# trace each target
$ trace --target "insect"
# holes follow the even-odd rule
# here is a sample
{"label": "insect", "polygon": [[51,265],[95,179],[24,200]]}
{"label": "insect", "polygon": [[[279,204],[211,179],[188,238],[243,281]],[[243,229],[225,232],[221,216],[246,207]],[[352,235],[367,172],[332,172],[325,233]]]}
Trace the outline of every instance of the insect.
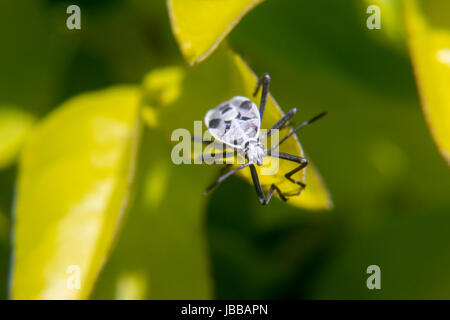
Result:
{"label": "insect", "polygon": [[[262,143],[262,139],[271,136],[274,131],[282,128],[287,125],[290,125],[289,120],[297,113],[297,108],[293,108],[271,127],[265,136],[261,136],[261,122],[263,118],[271,79],[269,74],[265,73],[258,81],[253,96],[256,96],[262,86],[262,92],[259,110],[257,105],[248,98],[241,96],[236,96],[229,100],[222,103],[215,108],[208,111],[204,118],[204,122],[210,133],[215,139],[243,155],[247,162],[229,171],[221,176],[205,190],[205,194],[221,183],[226,179],[238,171],[243,169],[249,167],[252,179],[259,201],[262,205],[267,205],[276,191],[282,200],[287,201],[287,198],[279,189],[276,184],[271,184],[270,188],[266,197],[261,185],[255,165],[262,166],[264,157],[269,156],[298,163],[299,166],[285,174],[285,178],[292,182],[301,186],[298,196],[305,187],[304,183],[293,179],[292,176],[307,166],[308,162],[306,158],[276,151],[277,147],[302,128],[319,119],[324,116],[326,112],[320,114],[309,120],[304,122],[289,133],[275,146],[267,150]],[[223,156],[224,159],[229,155],[225,152]]]}

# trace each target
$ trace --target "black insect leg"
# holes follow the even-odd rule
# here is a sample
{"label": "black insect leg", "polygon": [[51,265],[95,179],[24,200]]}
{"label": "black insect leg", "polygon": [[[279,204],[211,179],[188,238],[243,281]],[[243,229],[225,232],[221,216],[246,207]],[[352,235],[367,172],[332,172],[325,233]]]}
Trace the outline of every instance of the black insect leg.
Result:
{"label": "black insect leg", "polygon": [[237,172],[238,171],[252,164],[248,162],[238,167],[231,170],[217,179],[216,181],[207,188],[205,189],[204,193],[206,194],[210,191],[215,187],[221,183],[230,176]]}
{"label": "black insect leg", "polygon": [[270,137],[273,131],[274,130],[279,129],[285,126],[292,117],[296,114],[297,110],[297,108],[293,108],[287,113],[277,122],[273,125],[267,133],[265,137]]}
{"label": "black insect leg", "polygon": [[316,116],[309,120],[304,122],[292,131],[287,135],[275,146],[270,149],[273,150],[275,149],[284,142],[291,136],[301,129],[310,124],[321,118],[326,115],[326,112],[322,112],[322,113]]}
{"label": "black insect leg", "polygon": [[[192,136],[191,138],[194,143],[198,142],[203,144],[204,146],[208,146],[212,144],[213,144],[213,146],[219,149],[223,148],[223,144],[213,141],[203,140],[203,138],[198,136]],[[223,150],[221,158],[216,158],[216,160],[224,160],[235,154],[236,150],[230,147],[226,147],[229,149]],[[205,159],[205,158],[202,153],[198,156],[197,156],[196,160],[201,160]],[[210,156],[213,157],[213,151]]]}
{"label": "black insect leg", "polygon": [[204,144],[209,144],[213,142],[211,141],[203,140],[203,138],[198,136],[192,136],[192,138],[191,138],[193,142],[200,142]]}
{"label": "black insect leg", "polygon": [[270,81],[271,79],[269,74],[268,73],[264,73],[262,77],[259,79],[255,90],[252,96],[256,96],[258,92],[260,87],[262,86],[262,92],[260,106],[260,115],[261,121],[262,121],[265,109],[267,98],[268,93],[269,91]]}
{"label": "black insect leg", "polygon": [[301,186],[302,188],[299,192],[298,194],[306,187],[304,183],[293,179],[292,176],[293,175],[307,166],[308,162],[307,158],[292,155],[280,152],[279,153],[275,152],[271,152],[269,156],[277,157],[281,159],[283,159],[294,162],[299,163],[300,165],[292,170],[285,174],[285,176],[288,180]]}
{"label": "black insect leg", "polygon": [[279,194],[280,198],[284,201],[287,201],[287,198],[283,195],[278,187],[274,184],[272,184],[266,197],[260,183],[258,175],[255,167],[252,163],[250,166],[251,174],[253,182],[258,198],[259,202],[263,205],[267,205],[270,201],[275,190]]}
{"label": "black insect leg", "polygon": [[235,156],[236,153],[234,149],[232,150],[223,150],[220,155],[216,154],[215,152],[211,152],[211,154],[209,155],[202,155],[204,154],[199,155],[197,159],[201,160],[210,159],[212,158],[213,160],[218,161],[225,161],[229,158]]}

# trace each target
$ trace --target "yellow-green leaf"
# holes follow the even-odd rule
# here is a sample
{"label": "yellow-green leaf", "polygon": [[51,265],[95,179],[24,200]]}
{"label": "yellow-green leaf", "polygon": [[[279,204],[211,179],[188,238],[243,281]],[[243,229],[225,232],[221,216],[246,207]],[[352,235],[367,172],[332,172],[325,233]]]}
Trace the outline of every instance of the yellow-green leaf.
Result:
{"label": "yellow-green leaf", "polygon": [[404,5],[410,51],[422,102],[422,106],[433,137],[442,154],[450,165],[450,2],[445,0],[439,1],[428,1],[406,0]]}
{"label": "yellow-green leaf", "polygon": [[[277,161],[271,157],[266,157],[263,166],[257,168],[262,186],[266,189],[270,188],[271,184],[275,183],[284,195],[297,194],[300,190],[300,186],[289,181],[283,176],[288,172],[298,167],[297,163],[283,160],[279,160],[278,169],[274,175],[262,175],[263,168],[267,169],[272,165],[272,161]],[[257,97],[251,97],[257,82],[257,77],[238,55],[233,55],[233,61],[241,77],[242,85],[242,95],[253,98],[251,99],[259,105],[261,89]],[[262,128],[268,129],[280,119],[284,114],[281,109],[270,94],[267,100],[266,110],[261,124]],[[279,151],[295,155],[304,156],[303,150],[295,134],[280,146]],[[306,168],[292,177],[293,179],[305,182],[305,174],[308,168]],[[250,170],[242,170],[237,173],[251,183],[253,182],[250,174]],[[279,132],[279,140],[289,132],[290,128],[286,127]]]}
{"label": "yellow-green leaf", "polygon": [[209,252],[205,244],[205,205],[207,198],[203,195],[204,181],[210,181],[214,178],[215,170],[201,166],[174,165],[171,160],[171,151],[172,145],[159,130],[146,128],[143,133],[136,178],[136,195],[121,233],[121,237],[97,283],[93,296],[94,299],[212,299],[212,288],[208,257]]}
{"label": "yellow-green leaf", "polygon": [[128,202],[130,185],[133,176],[139,133],[139,88],[122,86],[80,95],[66,102],[40,124],[29,138],[21,157],[15,208],[14,245],[14,255],[11,286],[12,299],[79,299],[87,298],[109,251],[120,221]]}
{"label": "yellow-green leaf", "polygon": [[151,127],[156,127],[157,125],[158,109],[170,104],[179,98],[181,89],[180,86],[184,76],[184,69],[181,67],[173,66],[150,71],[144,78],[142,84],[143,93],[142,100],[143,109],[142,113],[144,121]]}
{"label": "yellow-green leaf", "polygon": [[211,54],[221,42],[243,17],[247,13],[263,0],[167,0],[172,29],[183,54],[188,63],[194,64],[203,60]]}
{"label": "yellow-green leaf", "polygon": [[14,107],[0,106],[0,169],[6,167],[12,163],[16,158],[35,119],[31,114]]}
{"label": "yellow-green leaf", "polygon": [[[194,134],[199,134],[193,132],[194,121],[202,121],[207,110],[215,107],[220,103],[236,95],[243,95],[249,97],[258,104],[260,95],[251,97],[256,85],[257,78],[241,58],[225,46],[221,46],[208,61],[186,71],[180,85],[178,98],[159,110],[158,117],[165,130],[170,134],[176,128],[186,128]],[[293,201],[287,202],[299,207],[319,209],[331,208],[332,204],[329,194],[318,176],[315,176],[315,170],[310,170],[312,178],[305,180],[305,174],[308,168],[293,175],[294,179],[304,181],[308,185],[311,179],[313,187]],[[283,175],[299,165],[285,160],[280,160],[277,174],[261,176],[260,167],[258,169],[263,187],[267,189],[275,181],[283,193],[290,194],[298,193],[300,186],[289,181]],[[282,117],[283,112],[270,95],[261,127],[268,129]],[[296,155],[304,155],[301,146],[297,138],[293,136],[280,146],[280,151]],[[251,177],[247,168],[237,174],[251,183]],[[287,127],[280,131],[280,139],[291,130]],[[296,117],[296,122],[301,116],[301,111]],[[203,133],[206,129],[203,124]]]}

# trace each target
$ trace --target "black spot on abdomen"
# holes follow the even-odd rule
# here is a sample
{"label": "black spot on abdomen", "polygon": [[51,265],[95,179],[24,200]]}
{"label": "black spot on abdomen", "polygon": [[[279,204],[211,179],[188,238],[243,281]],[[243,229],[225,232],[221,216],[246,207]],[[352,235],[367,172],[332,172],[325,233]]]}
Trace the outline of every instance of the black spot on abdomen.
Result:
{"label": "black spot on abdomen", "polygon": [[222,119],[211,119],[209,122],[208,127],[213,129],[219,127],[221,120]]}
{"label": "black spot on abdomen", "polygon": [[243,102],[242,102],[240,106],[240,108],[246,110],[250,110],[252,106],[252,105],[251,101],[247,100]]}
{"label": "black spot on abdomen", "polygon": [[221,109],[221,113],[224,114],[228,112],[228,111],[232,109],[232,107],[228,106],[220,108]]}

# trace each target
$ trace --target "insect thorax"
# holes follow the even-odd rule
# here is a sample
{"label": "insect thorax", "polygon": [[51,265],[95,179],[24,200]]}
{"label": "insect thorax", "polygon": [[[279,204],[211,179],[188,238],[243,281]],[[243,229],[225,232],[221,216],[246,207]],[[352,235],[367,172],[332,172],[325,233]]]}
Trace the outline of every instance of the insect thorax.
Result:
{"label": "insect thorax", "polygon": [[260,166],[263,164],[263,159],[266,154],[264,147],[260,142],[259,139],[257,140],[250,140],[245,143],[244,154],[249,161],[250,162],[254,163]]}

